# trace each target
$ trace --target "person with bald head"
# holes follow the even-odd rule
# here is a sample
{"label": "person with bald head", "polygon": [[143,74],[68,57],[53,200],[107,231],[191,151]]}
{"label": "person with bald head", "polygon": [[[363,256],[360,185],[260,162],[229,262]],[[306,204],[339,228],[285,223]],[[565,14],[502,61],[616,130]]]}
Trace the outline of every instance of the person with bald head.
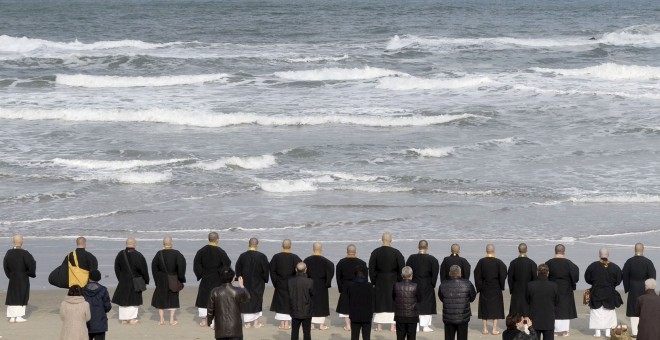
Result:
{"label": "person with bald head", "polygon": [[423,332],[432,332],[431,324],[432,320],[432,315],[437,314],[437,308],[435,296],[435,289],[437,282],[439,271],[439,262],[433,255],[428,254],[428,243],[425,239],[418,242],[418,253],[410,255],[406,262],[406,266],[411,267],[414,273],[412,281],[417,284],[417,288],[422,295],[422,299],[417,305],[419,316],[419,324]]}
{"label": "person with bald head", "polygon": [[141,277],[147,285],[150,282],[147,262],[143,255],[136,249],[137,243],[135,238],[129,237],[126,241],[126,248],[118,253],[115,259],[114,268],[118,283],[112,298],[112,303],[119,305],[118,316],[122,324],[136,324],[139,322],[138,315],[138,307],[143,304],[142,291],[137,291],[134,282],[134,278]]}
{"label": "person with bald head", "polygon": [[314,242],[312,246],[313,250],[313,254],[304,260],[307,267],[307,276],[312,279],[314,283],[314,292],[312,300],[312,323],[311,328],[314,329],[314,325],[318,323],[320,331],[328,328],[325,324],[325,317],[329,315],[329,296],[328,291],[331,286],[335,268],[333,263],[322,255],[322,244],[318,242]]}
{"label": "person with bald head", "polygon": [[23,249],[23,238],[20,234],[13,237],[13,247],[7,251],[3,260],[3,267],[5,274],[9,280],[6,295],[5,305],[7,306],[7,311],[6,315],[10,322],[24,322],[28,321],[24,317],[26,313],[26,307],[28,303],[30,290],[30,277],[36,278],[36,262],[33,257],[27,250]]}
{"label": "person with bald head", "polygon": [[[80,236],[76,240],[76,249],[67,255],[62,262],[61,267],[66,268],[65,277],[58,280],[62,280],[67,283],[63,286],[71,287],[73,285],[77,285],[83,288],[88,282],[88,278],[82,277],[76,277],[71,275],[71,271],[67,269],[70,265],[81,269],[88,272],[88,273],[94,270],[98,270],[98,262],[96,257],[91,253],[86,250],[87,243],[85,237]],[[49,276],[49,282],[52,284]],[[58,284],[57,287],[63,287]]]}
{"label": "person with bald head", "polygon": [[[285,239],[282,243],[282,252],[273,255],[269,264],[269,268],[271,280],[274,287],[274,291],[271,304],[270,311],[275,312],[275,320],[280,321],[279,329],[290,329],[289,321],[291,321],[291,308],[289,298],[288,280],[296,275],[296,265],[303,261],[299,257],[291,252],[292,245],[291,240]],[[310,321],[311,323],[311,314]]]}
{"label": "person with bald head", "polygon": [[[356,268],[360,266],[366,271],[367,266],[366,262],[357,257],[357,250],[355,244],[348,244],[346,251],[346,257],[339,261],[336,266],[336,280],[338,289],[340,294],[337,302],[336,311],[339,315],[340,318],[344,318],[345,322],[344,331],[351,331],[350,308],[348,290],[356,277]],[[364,277],[364,281],[368,281],[366,277]]]}
{"label": "person with bald head", "polygon": [[499,259],[495,257],[495,246],[489,243],[486,247],[486,256],[478,261],[474,271],[474,277],[476,289],[479,294],[478,313],[478,318],[482,319],[483,327],[482,334],[488,334],[488,320],[493,320],[493,325],[491,334],[495,335],[500,334],[497,325],[499,319],[504,319],[504,305],[502,292],[505,288],[507,273],[506,265]]}
{"label": "person with bald head", "polygon": [[292,319],[292,325],[291,340],[299,340],[299,329],[302,324],[303,331],[303,340],[311,340],[311,324],[313,312],[314,286],[313,280],[307,277],[307,267],[304,262],[300,262],[295,265],[295,276],[288,279],[287,281],[288,303],[290,307],[290,315]]}
{"label": "person with bald head", "polygon": [[374,321],[377,325],[376,331],[382,331],[382,324],[390,324],[390,332],[397,332],[394,321],[395,313],[394,299],[392,294],[394,286],[397,282],[402,280],[400,273],[405,265],[405,261],[403,256],[400,251],[392,247],[392,234],[386,231],[382,236],[382,246],[372,251],[369,261],[369,268],[368,266],[370,280],[375,289],[375,308]]}
{"label": "person with bald head", "polygon": [[444,258],[440,266],[440,279],[441,283],[445,281],[453,279],[450,273],[450,269],[453,265],[457,265],[461,268],[462,278],[469,280],[471,272],[471,266],[469,262],[464,258],[460,256],[460,244],[452,244],[450,248],[451,254]]}
{"label": "person with bald head", "polygon": [[265,285],[269,280],[269,263],[266,255],[258,251],[258,238],[251,238],[248,242],[248,250],[240,255],[235,265],[236,275],[243,278],[244,285],[250,293],[251,297],[248,301],[242,303],[241,308],[242,317],[246,329],[251,327],[258,328],[263,326],[258,320],[262,315],[263,296],[265,289]]}
{"label": "person with bald head", "polygon": [[173,240],[169,235],[163,238],[163,249],[158,251],[155,255],[151,263],[152,273],[156,287],[152,295],[151,306],[158,309],[160,318],[159,325],[165,325],[164,311],[169,309],[169,325],[175,325],[178,323],[175,319],[175,315],[176,309],[180,308],[179,295],[179,291],[172,291],[172,287],[169,286],[169,282],[168,275],[176,275],[178,281],[182,283],[186,283],[186,261],[183,255],[177,250],[173,249]]}
{"label": "person with bald head", "polygon": [[231,267],[231,261],[225,251],[218,246],[219,236],[217,232],[210,232],[208,235],[208,244],[198,250],[194,258],[193,265],[193,271],[196,277],[197,281],[200,281],[195,305],[198,309],[198,315],[201,320],[199,324],[202,327],[207,326],[207,309],[211,291],[212,289],[221,285],[222,283],[220,274],[222,269],[226,267]]}
{"label": "person with bald head", "polygon": [[518,247],[519,256],[509,263],[507,279],[511,296],[509,314],[517,313],[523,316],[529,316],[530,312],[526,297],[527,286],[529,282],[534,281],[537,277],[537,266],[534,261],[527,257],[527,245],[524,243],[520,243]]}
{"label": "person with bald head", "polygon": [[544,263],[548,266],[549,272],[548,280],[557,284],[559,299],[558,305],[555,310],[555,326],[554,330],[555,334],[563,336],[569,336],[570,320],[577,318],[577,310],[575,302],[574,293],[579,277],[579,268],[570,260],[565,257],[565,247],[562,243],[555,246],[555,257],[549,260]]}
{"label": "person with bald head", "polygon": [[591,285],[591,295],[589,303],[590,311],[589,328],[595,330],[594,337],[601,337],[601,329],[605,329],[605,337],[610,337],[610,329],[618,324],[615,309],[623,304],[621,297],[615,288],[622,282],[622,272],[619,266],[609,260],[609,252],[607,248],[601,248],[599,251],[599,260],[594,262],[588,266],[584,274],[584,277],[587,284]]}
{"label": "person with bald head", "polygon": [[656,270],[652,261],[644,256],[644,245],[638,242],[634,247],[635,255],[627,260],[623,267],[622,274],[622,278],[625,292],[628,293],[626,307],[626,316],[630,317],[631,325],[631,332],[633,336],[637,335],[639,321],[638,317],[634,316],[635,312],[635,304],[638,297],[642,296],[645,292],[645,288],[644,284],[647,279],[656,279]]}

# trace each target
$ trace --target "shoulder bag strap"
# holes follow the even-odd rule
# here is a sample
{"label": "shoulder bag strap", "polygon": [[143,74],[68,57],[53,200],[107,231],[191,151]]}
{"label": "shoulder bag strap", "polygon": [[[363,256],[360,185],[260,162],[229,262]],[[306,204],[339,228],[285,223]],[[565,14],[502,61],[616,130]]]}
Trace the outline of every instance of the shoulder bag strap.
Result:
{"label": "shoulder bag strap", "polygon": [[132,272],[131,265],[128,259],[126,250],[123,251],[123,252],[125,260],[128,266],[129,272],[132,278],[133,277],[134,277]]}
{"label": "shoulder bag strap", "polygon": [[166,274],[170,274],[169,273],[167,269],[166,264],[164,260],[164,257],[162,249],[160,252],[160,258],[164,267],[164,272],[165,270]]}

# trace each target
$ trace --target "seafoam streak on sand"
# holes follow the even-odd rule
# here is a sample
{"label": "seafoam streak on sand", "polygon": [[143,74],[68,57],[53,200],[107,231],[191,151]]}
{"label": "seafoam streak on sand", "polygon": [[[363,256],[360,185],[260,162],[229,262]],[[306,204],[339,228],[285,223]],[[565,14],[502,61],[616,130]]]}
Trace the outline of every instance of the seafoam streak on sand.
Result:
{"label": "seafoam streak on sand", "polygon": [[114,161],[109,161],[85,159],[68,159],[56,158],[52,160],[53,164],[70,167],[84,169],[97,169],[118,170],[122,170],[142,167],[146,167],[164,165],[187,161],[189,159],[178,159],[156,160],[136,160]]}
{"label": "seafoam streak on sand", "polygon": [[633,204],[655,204],[660,203],[660,195],[638,194],[625,194],[623,195],[599,195],[591,196],[575,197],[571,197],[567,202],[578,203],[594,203],[596,204],[601,203],[624,204],[628,203]]}
{"label": "seafoam streak on sand", "polygon": [[336,81],[359,80],[366,80],[391,76],[410,76],[403,72],[379,68],[368,67],[363,68],[327,68],[310,70],[292,71],[275,72],[274,75],[283,79],[298,81]]}
{"label": "seafoam streak on sand", "polygon": [[564,76],[591,77],[609,80],[660,80],[660,67],[632,65],[623,65],[612,63],[604,63],[604,64],[582,68],[574,69],[556,69],[540,68],[536,67],[530,69],[536,72],[545,73],[552,73]]}
{"label": "seafoam streak on sand", "polygon": [[0,221],[0,225],[26,224],[30,224],[46,222],[72,221],[105,217],[116,215],[121,213],[121,211],[113,211],[109,212],[95,214],[83,215],[78,215],[62,217],[54,218],[43,218],[30,220],[8,221]]}
{"label": "seafoam streak on sand", "polygon": [[135,77],[115,76],[106,75],[102,76],[77,74],[73,75],[57,74],[55,83],[75,87],[100,88],[115,88],[138,87],[155,87],[198,84],[212,82],[225,82],[228,74],[221,73],[219,74],[183,75],[169,76],[147,77],[139,76]]}
{"label": "seafoam streak on sand", "polygon": [[272,155],[261,155],[263,156],[243,157],[238,157],[236,156],[224,158],[214,161],[198,162],[190,166],[192,167],[211,171],[231,166],[249,170],[255,170],[268,168],[277,164],[276,157]]}
{"label": "seafoam streak on sand", "polygon": [[0,118],[28,120],[52,120],[102,122],[131,122],[162,123],[178,125],[215,128],[220,127],[251,124],[267,126],[296,126],[334,124],[341,124],[376,127],[430,126],[479,116],[468,114],[426,116],[419,115],[397,116],[373,116],[333,115],[269,116],[250,113],[236,113],[222,114],[200,113],[193,111],[159,109],[128,111],[73,109],[39,110],[25,109],[0,109]]}

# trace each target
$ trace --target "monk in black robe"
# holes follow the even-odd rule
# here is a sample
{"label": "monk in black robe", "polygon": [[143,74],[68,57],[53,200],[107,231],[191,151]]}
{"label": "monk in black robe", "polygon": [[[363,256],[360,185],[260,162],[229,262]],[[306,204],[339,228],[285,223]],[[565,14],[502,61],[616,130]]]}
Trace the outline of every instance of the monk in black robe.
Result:
{"label": "monk in black robe", "polygon": [[439,270],[439,263],[437,259],[428,253],[428,243],[425,239],[418,242],[419,253],[410,255],[406,262],[406,266],[411,267],[414,274],[411,282],[417,283],[417,289],[422,293],[422,300],[416,305],[419,313],[419,325],[424,333],[434,331],[430,328],[432,320],[432,315],[437,314],[437,308],[435,294],[435,289],[437,282]]}
{"label": "monk in black robe", "polygon": [[524,316],[529,316],[530,314],[529,307],[526,298],[526,292],[528,283],[536,279],[537,275],[537,266],[535,262],[527,257],[527,246],[525,243],[521,243],[518,247],[519,257],[511,261],[508,270],[507,278],[511,297],[509,314],[514,313]]}
{"label": "monk in black robe", "polygon": [[599,249],[599,256],[600,260],[594,262],[587,267],[584,274],[585,282],[591,285],[591,292],[589,304],[590,309],[589,328],[595,330],[594,337],[601,337],[601,329],[605,329],[605,337],[610,338],[610,329],[614,327],[618,324],[615,308],[619,307],[623,302],[616,288],[622,281],[622,272],[618,265],[609,261],[609,251],[605,248]]}
{"label": "monk in black robe", "polygon": [[198,309],[198,315],[201,319],[200,326],[204,327],[206,326],[208,302],[210,298],[210,293],[212,289],[221,285],[220,270],[224,267],[231,267],[231,261],[224,250],[217,246],[219,240],[219,236],[217,232],[211,232],[208,236],[209,244],[201,248],[194,257],[193,268],[194,273],[198,281],[200,281],[195,305]]}
{"label": "monk in black robe", "polygon": [[[63,268],[68,266],[67,261],[72,265],[75,266],[75,261],[77,257],[77,259],[79,268],[90,272],[94,270],[98,270],[98,262],[96,257],[91,253],[86,250],[86,237],[77,237],[76,242],[77,248],[72,252],[68,254],[64,259],[62,263]],[[72,282],[67,275],[67,281],[69,281],[69,285],[77,284],[83,287],[89,282]],[[75,251],[75,257],[72,255]]]}
{"label": "monk in black robe", "polygon": [[382,331],[382,323],[391,323],[390,332],[396,332],[394,321],[394,304],[393,291],[395,283],[401,280],[400,273],[405,265],[405,261],[403,256],[400,251],[391,246],[392,240],[392,236],[388,231],[382,235],[382,246],[372,251],[369,261],[369,275],[371,283],[375,286],[375,308],[374,323],[377,323],[377,331]]}
{"label": "monk in black robe", "polygon": [[147,285],[149,282],[149,277],[148,266],[145,258],[140,252],[136,250],[136,240],[133,238],[128,238],[126,242],[126,248],[118,253],[115,259],[114,268],[118,283],[112,298],[112,302],[119,305],[118,316],[120,321],[125,324],[135,324],[139,322],[138,317],[138,306],[143,304],[142,292],[135,292],[133,277],[142,277]]}
{"label": "monk in black robe", "polygon": [[[350,243],[347,247],[347,256],[339,261],[336,266],[336,280],[338,289],[340,294],[338,300],[336,310],[340,317],[345,319],[344,331],[351,331],[350,308],[348,293],[348,288],[353,282],[356,276],[356,270],[360,265],[365,271],[365,276],[367,266],[366,262],[356,257],[356,246]],[[369,289],[373,290],[373,286]]]}
{"label": "monk in black robe", "polygon": [[507,272],[506,264],[495,257],[495,248],[493,244],[488,244],[486,248],[487,256],[479,260],[475,268],[474,277],[476,289],[479,294],[478,314],[478,318],[482,319],[483,327],[483,335],[488,334],[487,321],[493,319],[493,326],[491,334],[496,335],[500,333],[497,327],[498,319],[504,319],[504,314],[503,291],[505,287]]}
{"label": "monk in black robe", "polygon": [[274,291],[270,311],[276,312],[275,319],[280,321],[279,329],[290,329],[291,312],[288,288],[288,280],[296,275],[296,265],[302,261],[299,257],[291,252],[291,240],[285,239],[282,243],[282,252],[274,255],[271,259],[269,266],[271,280],[274,287]]}
{"label": "monk in black robe", "polygon": [[24,322],[28,320],[24,318],[26,312],[26,307],[28,303],[30,290],[30,277],[35,278],[36,262],[31,254],[26,250],[22,248],[23,244],[23,238],[20,234],[13,237],[13,248],[8,250],[3,260],[3,267],[5,274],[9,280],[7,289],[5,305],[7,306],[7,318],[9,318],[9,322]]}
{"label": "monk in black robe", "polygon": [[440,266],[440,279],[441,283],[451,279],[449,273],[451,266],[458,265],[461,269],[461,274],[463,279],[469,280],[471,272],[471,266],[469,262],[464,258],[460,256],[460,246],[457,244],[451,244],[451,255],[444,258]]}
{"label": "monk in black robe", "polygon": [[626,261],[623,267],[623,283],[625,292],[628,293],[626,307],[626,316],[630,317],[631,323],[631,332],[633,336],[637,336],[638,330],[639,318],[635,316],[635,304],[638,298],[645,293],[645,281],[648,279],[656,279],[656,270],[652,261],[647,258],[643,255],[644,247],[642,243],[635,244],[635,255]]}
{"label": "monk in black robe", "polygon": [[157,252],[154,257],[151,264],[152,273],[156,287],[152,296],[151,305],[159,310],[160,325],[165,325],[164,314],[164,310],[169,308],[170,312],[169,325],[175,325],[178,323],[175,319],[175,313],[176,309],[180,308],[179,297],[179,292],[172,292],[169,287],[168,274],[176,275],[179,281],[185,284],[186,262],[184,257],[178,250],[172,249],[173,245],[172,238],[168,236],[163,239],[163,245],[164,249]]}
{"label": "monk in black robe", "polygon": [[559,333],[564,336],[569,336],[570,320],[577,318],[577,312],[574,295],[573,293],[579,280],[579,268],[571,261],[565,258],[565,246],[561,244],[555,245],[555,257],[546,262],[549,268],[549,280],[556,283],[558,287],[559,303],[556,308],[555,333]]}
{"label": "monk in black robe", "polygon": [[269,281],[269,263],[266,255],[258,251],[258,240],[255,238],[251,238],[248,243],[248,250],[240,255],[235,266],[237,277],[242,277],[245,289],[250,293],[250,299],[241,305],[241,311],[244,323],[246,328],[251,327],[251,321],[256,329],[263,326],[257,321],[262,314],[263,298],[265,288],[265,284]]}
{"label": "monk in black robe", "polygon": [[313,255],[306,258],[304,261],[307,267],[307,275],[314,281],[312,300],[312,314],[311,329],[314,329],[315,324],[319,324],[319,329],[324,330],[328,328],[325,324],[325,317],[329,315],[329,296],[328,291],[331,286],[332,279],[334,278],[334,264],[329,260],[322,256],[322,244],[316,241],[313,245]]}

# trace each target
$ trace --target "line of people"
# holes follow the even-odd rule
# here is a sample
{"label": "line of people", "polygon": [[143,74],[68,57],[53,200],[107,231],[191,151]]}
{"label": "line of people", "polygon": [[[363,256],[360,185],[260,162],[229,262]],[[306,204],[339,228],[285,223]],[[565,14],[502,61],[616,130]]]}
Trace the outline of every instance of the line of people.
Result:
{"label": "line of people", "polygon": [[[240,304],[243,328],[260,328],[265,284],[271,279],[275,290],[270,306],[281,329],[290,329],[292,321],[289,279],[296,277],[296,265],[305,263],[306,274],[313,282],[310,328],[327,329],[324,318],[330,315],[328,292],[334,278],[340,293],[335,311],[345,320],[344,330],[353,332],[357,327],[365,333],[365,312],[361,309],[358,323],[350,316],[355,313],[348,289],[356,283],[369,283],[373,289],[373,304],[362,302],[356,306],[372,305],[374,314],[369,323],[376,323],[376,331],[381,332],[383,324],[389,324],[392,332],[397,332],[396,296],[392,294],[396,284],[405,280],[401,272],[406,266],[414,273],[409,280],[416,285],[420,297],[415,306],[418,321],[414,324],[425,332],[431,332],[432,315],[437,313],[435,290],[440,280],[438,295],[443,304],[443,319],[446,334],[456,333],[459,339],[467,339],[467,324],[470,315],[469,302],[475,299],[468,286],[471,272],[471,264],[460,255],[460,246],[454,243],[442,263],[428,253],[428,241],[419,241],[419,252],[405,260],[401,252],[392,246],[392,234],[383,233],[381,246],[372,251],[368,263],[358,258],[355,245],[348,245],[346,256],[335,265],[322,255],[321,243],[313,243],[313,254],[303,260],[291,251],[291,240],[283,240],[281,251],[268,260],[265,254],[258,251],[258,240],[253,238],[248,241],[248,250],[240,255],[235,265],[235,274],[251,297]],[[507,280],[511,296],[509,314],[521,316],[514,324],[521,322],[523,316],[534,322],[535,329],[547,339],[556,335],[569,336],[570,319],[578,318],[574,295],[579,276],[579,268],[565,256],[565,247],[559,243],[555,248],[555,257],[538,266],[527,255],[527,246],[522,242],[518,248],[520,255],[507,266],[495,256],[495,247],[491,244],[486,245],[486,256],[479,260],[474,270],[475,295],[479,293],[478,318],[482,320],[484,334],[499,335],[498,320],[505,319],[503,293]],[[624,303],[615,288],[622,282],[628,295],[626,315],[631,317],[632,334],[637,335],[638,312],[635,308],[637,299],[645,293],[645,281],[656,277],[654,264],[643,255],[644,247],[639,242],[635,247],[635,255],[626,262],[623,269],[608,260],[609,255],[606,249],[601,249],[598,260],[591,264],[584,273],[585,280],[591,287],[589,327],[599,336],[617,323],[615,309]],[[149,282],[149,272],[146,259],[136,248],[136,239],[128,238],[125,249],[117,254],[114,265],[118,283],[111,301],[119,306],[119,319],[122,324],[138,324],[138,306],[142,305],[142,291]],[[169,325],[176,325],[175,310],[180,307],[178,290],[170,288],[174,282],[185,283],[186,260],[180,252],[172,248],[172,237],[164,237],[162,250],[158,251],[150,263],[156,287],[150,304],[159,310],[161,326],[165,324],[165,311],[169,310]],[[199,326],[208,326],[211,290],[227,283],[224,273],[232,264],[226,252],[218,245],[219,235],[212,231],[208,236],[209,243],[195,254],[193,272],[200,283],[195,304],[198,309]],[[36,262],[30,253],[22,249],[23,238],[18,234],[13,238],[14,246],[4,257],[4,269],[9,281],[6,303],[9,322],[25,322],[25,309],[29,296],[29,277],[35,277]],[[66,256],[61,266],[52,272],[49,282],[62,281],[58,286],[78,286],[83,294],[89,282],[99,285],[98,262],[95,256],[87,251],[85,237],[76,239],[77,248]],[[448,310],[442,294],[444,283],[468,295],[468,310],[462,310],[465,300]],[[459,271],[461,284],[455,283]],[[541,304],[534,296],[544,297]],[[355,268],[364,268],[362,275]],[[507,319],[507,328],[513,324]],[[493,327],[488,329],[489,319]]]}

